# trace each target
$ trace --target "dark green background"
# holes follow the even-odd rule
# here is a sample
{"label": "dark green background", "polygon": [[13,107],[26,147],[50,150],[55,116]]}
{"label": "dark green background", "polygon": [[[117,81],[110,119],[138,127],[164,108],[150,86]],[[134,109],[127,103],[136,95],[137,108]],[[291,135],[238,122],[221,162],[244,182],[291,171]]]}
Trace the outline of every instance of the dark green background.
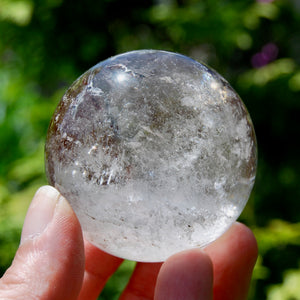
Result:
{"label": "dark green background", "polygon": [[[27,208],[35,191],[41,184],[45,184],[43,147],[48,124],[55,107],[66,89],[81,73],[100,61],[116,54],[131,50],[148,48],[175,51],[205,62],[222,74],[240,94],[250,113],[256,130],[259,153],[257,180],[249,202],[240,219],[253,230],[259,243],[260,255],[254,273],[249,299],[295,300],[300,298],[300,199],[299,148],[297,144],[299,137],[300,100],[299,96],[300,86],[300,4],[298,0],[281,0],[258,2],[251,0],[208,0],[204,1],[188,0],[128,0],[81,1],[77,0],[0,0],[0,209],[0,270],[2,274],[9,265],[18,246],[21,228]],[[112,280],[100,299],[115,299],[125,283],[133,263],[127,262]]]}

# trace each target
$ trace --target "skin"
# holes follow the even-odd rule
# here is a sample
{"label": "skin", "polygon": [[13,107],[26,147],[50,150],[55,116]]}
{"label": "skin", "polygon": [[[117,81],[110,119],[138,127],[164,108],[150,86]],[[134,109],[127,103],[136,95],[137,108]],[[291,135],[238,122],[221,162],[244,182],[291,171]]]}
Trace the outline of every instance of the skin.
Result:
{"label": "skin", "polygon": [[[81,228],[76,216],[66,200],[52,187],[47,186],[39,189],[33,199],[26,216],[23,228],[20,246],[11,266],[0,280],[0,299],[4,300],[15,299],[45,299],[50,300],[71,299],[87,300],[97,299],[105,284],[121,263],[122,259],[110,255],[98,249],[83,239]],[[203,250],[197,249],[187,250],[172,256],[163,263],[138,263],[127,286],[120,297],[121,300],[149,299],[162,300],[172,299],[207,300],[246,300],[252,272],[257,256],[257,244],[254,236],[250,230],[242,224],[236,222],[223,236]]]}

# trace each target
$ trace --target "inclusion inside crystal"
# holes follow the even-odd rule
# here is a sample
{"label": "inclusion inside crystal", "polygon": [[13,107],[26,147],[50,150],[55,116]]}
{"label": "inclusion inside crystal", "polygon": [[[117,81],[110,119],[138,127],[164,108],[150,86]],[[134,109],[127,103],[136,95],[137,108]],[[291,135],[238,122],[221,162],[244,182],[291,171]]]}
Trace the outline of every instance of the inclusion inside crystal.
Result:
{"label": "inclusion inside crystal", "polygon": [[185,56],[169,52],[152,50],[140,50],[119,55],[106,60],[93,67],[76,80],[64,95],[54,114],[49,127],[45,149],[46,157],[46,172],[50,183],[57,188],[68,200],[77,214],[87,239],[101,249],[111,254],[131,260],[152,262],[163,261],[172,254],[189,248],[204,247],[223,234],[239,216],[247,201],[254,183],[257,159],[255,134],[250,117],[242,101],[225,79],[208,67]]}

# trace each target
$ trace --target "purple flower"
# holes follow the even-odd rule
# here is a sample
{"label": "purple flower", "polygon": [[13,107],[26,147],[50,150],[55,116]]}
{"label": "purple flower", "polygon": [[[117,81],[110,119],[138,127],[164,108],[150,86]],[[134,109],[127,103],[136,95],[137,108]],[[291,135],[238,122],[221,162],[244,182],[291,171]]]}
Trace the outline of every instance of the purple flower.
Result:
{"label": "purple flower", "polygon": [[251,60],[252,64],[253,67],[258,68],[259,68],[266,65],[277,58],[278,52],[278,47],[273,43],[269,43],[262,47],[262,51],[255,54],[254,54]]}

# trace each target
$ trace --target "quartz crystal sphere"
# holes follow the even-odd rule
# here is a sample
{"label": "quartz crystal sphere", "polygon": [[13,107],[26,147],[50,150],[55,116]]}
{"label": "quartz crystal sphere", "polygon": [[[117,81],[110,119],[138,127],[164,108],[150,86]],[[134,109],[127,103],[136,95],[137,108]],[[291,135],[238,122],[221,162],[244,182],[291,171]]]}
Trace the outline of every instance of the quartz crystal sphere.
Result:
{"label": "quartz crystal sphere", "polygon": [[254,183],[257,157],[255,133],[248,113],[241,99],[225,79],[208,67],[185,56],[165,51],[141,50],[118,55],[97,64],[76,80],[64,95],[54,114],[49,127],[45,149],[46,171],[49,182],[65,196],[77,214],[86,238],[93,244],[108,253],[130,260],[152,262],[163,261],[171,255],[185,249],[206,246],[224,233],[239,216],[247,201]]}

